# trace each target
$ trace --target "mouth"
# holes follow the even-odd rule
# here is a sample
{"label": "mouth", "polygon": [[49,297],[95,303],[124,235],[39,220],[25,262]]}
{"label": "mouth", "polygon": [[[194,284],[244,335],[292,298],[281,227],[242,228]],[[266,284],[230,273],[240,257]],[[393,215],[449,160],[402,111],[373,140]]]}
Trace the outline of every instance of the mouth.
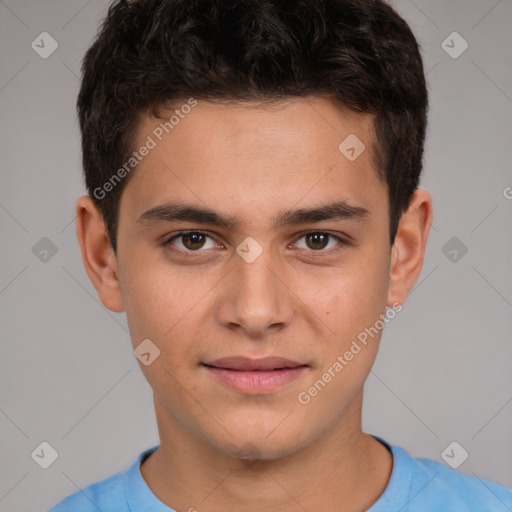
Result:
{"label": "mouth", "polygon": [[201,363],[217,380],[231,389],[246,394],[269,394],[294,381],[310,367],[306,364],[279,357],[269,357],[261,359],[253,359],[241,356],[218,359],[210,362]]}
{"label": "mouth", "polygon": [[243,356],[235,356],[222,358],[209,362],[201,363],[208,367],[218,368],[236,371],[269,371],[308,366],[304,363],[298,362],[279,357],[268,357],[260,359],[254,359]]}

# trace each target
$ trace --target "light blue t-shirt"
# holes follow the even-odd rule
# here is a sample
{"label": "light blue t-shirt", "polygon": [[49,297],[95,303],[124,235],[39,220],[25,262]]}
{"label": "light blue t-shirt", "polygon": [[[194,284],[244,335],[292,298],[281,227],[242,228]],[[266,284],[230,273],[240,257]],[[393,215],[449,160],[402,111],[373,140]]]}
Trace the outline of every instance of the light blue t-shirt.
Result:
{"label": "light blue t-shirt", "polygon": [[[512,512],[512,489],[505,487],[494,482],[461,473],[433,460],[412,457],[401,447],[390,445],[380,437],[372,436],[391,450],[393,457],[393,467],[391,477],[385,490],[378,500],[366,512]],[[144,458],[157,449],[159,444],[140,453],[129,469],[87,487],[69,496],[52,508],[47,512],[176,512],[160,501],[152,492],[141,475],[140,465]]]}

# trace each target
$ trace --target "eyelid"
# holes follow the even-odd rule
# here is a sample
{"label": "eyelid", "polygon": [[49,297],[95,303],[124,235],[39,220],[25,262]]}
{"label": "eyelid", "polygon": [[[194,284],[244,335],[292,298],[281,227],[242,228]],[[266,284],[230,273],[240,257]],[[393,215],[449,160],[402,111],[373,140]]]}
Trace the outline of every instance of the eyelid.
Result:
{"label": "eyelid", "polygon": [[[351,242],[342,236],[335,234],[327,230],[315,229],[317,230],[309,230],[296,235],[294,243],[311,233],[319,233],[326,234],[337,241],[338,245],[335,247],[327,250],[299,249],[299,251],[305,251],[310,254],[315,254],[330,253],[341,249],[341,246],[347,246],[351,244]],[[187,230],[181,231],[173,235],[162,244],[165,246],[170,246],[172,251],[177,253],[190,255],[194,256],[202,253],[206,253],[209,251],[199,249],[195,251],[189,250],[183,250],[176,247],[170,242],[186,234],[195,233],[211,238],[216,243],[217,243],[213,236],[206,231],[191,229],[193,230]]]}

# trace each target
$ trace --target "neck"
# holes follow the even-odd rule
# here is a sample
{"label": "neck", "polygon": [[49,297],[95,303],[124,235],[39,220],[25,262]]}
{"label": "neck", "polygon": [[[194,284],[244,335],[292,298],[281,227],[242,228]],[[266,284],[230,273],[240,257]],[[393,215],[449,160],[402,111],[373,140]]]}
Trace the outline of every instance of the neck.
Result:
{"label": "neck", "polygon": [[338,425],[309,445],[282,458],[270,460],[242,459],[232,457],[196,436],[174,420],[163,408],[162,404],[155,398],[155,406],[161,442],[159,448],[143,461],[140,468],[143,478],[155,496],[166,505],[177,510],[205,512],[218,512],[236,508],[249,512],[272,510],[276,512],[288,512],[309,510],[322,511],[343,510],[347,512],[366,510],[373,505],[384,491],[390,477],[393,462],[391,453],[384,445],[361,430],[361,418],[362,396],[346,416],[342,425]]}

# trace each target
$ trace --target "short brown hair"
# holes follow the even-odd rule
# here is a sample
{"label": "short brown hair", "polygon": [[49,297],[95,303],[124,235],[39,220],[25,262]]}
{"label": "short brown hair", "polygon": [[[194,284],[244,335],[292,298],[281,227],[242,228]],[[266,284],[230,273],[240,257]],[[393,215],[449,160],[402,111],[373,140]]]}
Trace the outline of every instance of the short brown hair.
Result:
{"label": "short brown hair", "polygon": [[110,241],[115,252],[120,197],[129,175],[99,199],[95,193],[126,161],[131,152],[139,114],[146,112],[158,116],[158,110],[176,99],[191,97],[212,101],[275,101],[289,97],[327,95],[356,112],[375,114],[375,167],[379,177],[388,188],[390,240],[392,245],[401,215],[407,208],[420,179],[428,108],[428,97],[419,46],[407,23],[384,0],[116,0],[112,4],[95,40],[84,56],[81,86],[77,103],[82,140],[83,165],[87,189],[105,220]]}

